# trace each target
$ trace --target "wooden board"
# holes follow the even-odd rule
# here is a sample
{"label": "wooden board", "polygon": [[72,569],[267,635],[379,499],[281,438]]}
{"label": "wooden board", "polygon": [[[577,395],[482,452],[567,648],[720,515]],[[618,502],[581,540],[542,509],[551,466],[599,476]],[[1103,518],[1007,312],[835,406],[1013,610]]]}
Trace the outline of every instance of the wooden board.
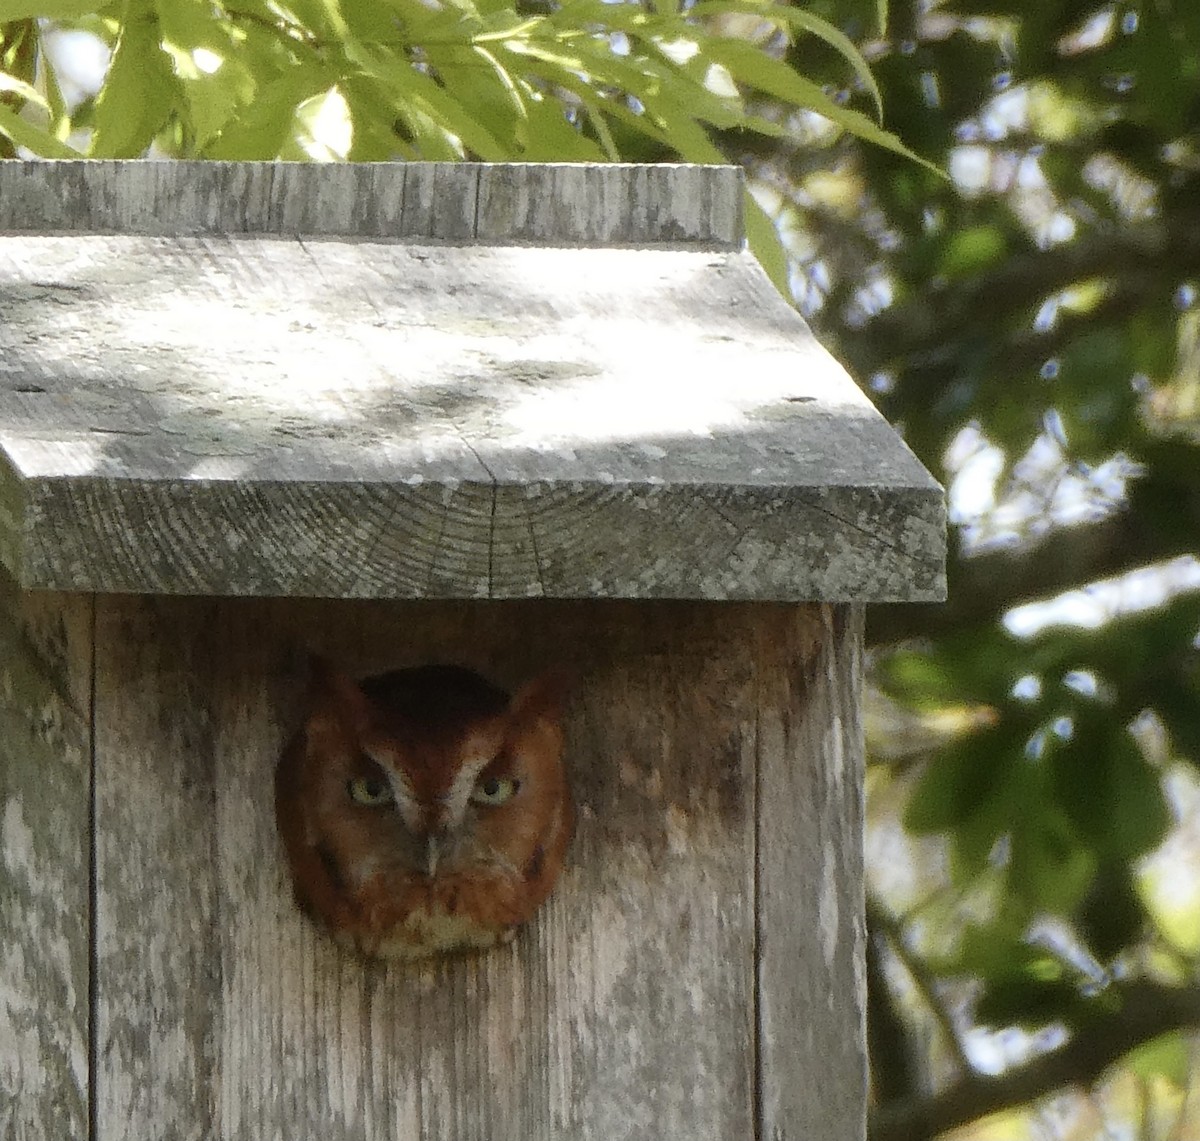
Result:
{"label": "wooden board", "polygon": [[761,645],[762,680],[758,729],[759,786],[758,877],[759,1102],[762,1139],[782,1141],[863,1141],[867,1087],[863,822],[864,746],[861,719],[863,615],[861,606],[821,607],[810,624],[783,626]]}
{"label": "wooden board", "polygon": [[[724,1141],[756,1136],[756,1090],[780,1070],[770,1052],[757,1075],[756,969],[770,989],[780,958],[756,968],[755,882],[766,879],[774,924],[786,890],[755,859],[755,831],[774,830],[783,811],[812,828],[816,814],[846,807],[817,774],[830,741],[813,728],[835,676],[819,667],[830,620],[824,608],[670,603],[342,603],[101,597],[98,601],[97,764],[99,942],[97,1139],[152,1135],[227,1139],[453,1137],[457,1141],[655,1138]],[[548,906],[508,949],[431,965],[378,965],[340,951],[293,909],[272,819],[272,770],[283,742],[295,726],[299,661],[317,648],[360,674],[431,660],[461,661],[510,686],[554,661],[581,671],[569,718],[569,756],[580,819],[568,870]],[[858,852],[852,819],[783,859],[800,905],[817,884],[847,893],[831,920],[825,896],[821,922],[789,923],[784,949],[840,983],[854,965],[831,967],[823,958],[833,937],[840,956],[856,954],[858,887],[844,881]],[[810,1050],[803,1089],[849,1113],[860,1087],[842,1048],[825,1057]],[[788,785],[793,801],[759,820],[755,761],[776,782],[782,766],[799,763],[815,783]],[[851,1029],[838,1012],[828,1035]],[[854,760],[837,773],[849,781]]]}
{"label": "wooden board", "polygon": [[6,576],[0,575],[0,1136],[7,1141],[43,1141],[47,1138],[85,1138],[89,1129],[89,924],[91,753],[91,600],[85,596],[23,596]]}
{"label": "wooden board", "polygon": [[745,252],[694,248],[564,248],[331,241],[303,237],[0,236],[0,558],[25,586],[158,593],[355,597],[618,597],[866,601],[939,599],[944,594],[944,512],[942,492]]}
{"label": "wooden board", "polygon": [[569,245],[628,245],[667,244],[735,248],[742,243],[743,180],[740,167],[690,164],[430,163],[318,164],[273,162],[155,161],[36,161],[0,163],[0,233],[108,232],[154,234],[267,233]]}
{"label": "wooden board", "polygon": [[223,969],[215,872],[217,767],[209,685],[217,664],[204,630],[215,618],[214,606],[197,603],[186,616],[166,616],[153,599],[98,601],[96,626],[95,747],[96,907],[93,932],[96,961],[93,1092],[96,1127],[92,1141],[161,1137],[199,1139],[222,1135],[212,1129],[219,1078],[220,993]]}

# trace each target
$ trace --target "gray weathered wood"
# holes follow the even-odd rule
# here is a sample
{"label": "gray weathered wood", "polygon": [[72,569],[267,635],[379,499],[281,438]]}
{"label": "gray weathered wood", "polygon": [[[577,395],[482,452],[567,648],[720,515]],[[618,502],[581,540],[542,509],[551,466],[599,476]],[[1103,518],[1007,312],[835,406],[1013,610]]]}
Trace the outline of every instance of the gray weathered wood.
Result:
{"label": "gray weathered wood", "polygon": [[20,593],[6,576],[0,574],[0,1137],[8,1141],[43,1141],[47,1138],[82,1138],[88,1135],[90,776],[91,599],[68,595],[36,597]]}
{"label": "gray weathered wood", "polygon": [[863,744],[861,720],[862,606],[825,606],[804,611],[809,621],[783,623],[763,645],[758,736],[759,824],[757,857],[758,875],[759,1108],[763,1141],[861,1141],[865,1133],[866,1076],[865,1021],[865,925],[863,887]]}
{"label": "gray weathered wood", "polygon": [[[414,245],[256,237],[0,236],[0,558],[25,586],[76,590],[385,597],[644,597],[865,600],[934,600],[944,593],[944,509],[939,488],[745,253],[723,250]],[[547,174],[565,196],[579,180],[586,198],[594,171]],[[297,183],[331,168],[288,168]],[[524,218],[530,204],[508,199],[503,209]]]}
{"label": "gray weathered wood", "polygon": [[[755,816],[764,799],[793,798],[759,820],[757,831],[775,836],[781,812],[806,825],[829,807],[818,772],[837,744],[815,732],[807,710],[830,707],[829,687],[846,686],[820,645],[830,632],[825,608],[674,603],[397,604],[105,598],[98,599],[97,756],[101,849],[98,1138],[151,1135],[250,1138],[454,1137],[458,1141],[645,1138],[729,1141],[755,1136],[756,1036],[756,995],[755,889],[765,860],[787,862],[792,900],[822,899],[821,921],[787,921],[786,955],[825,963],[830,939],[857,931],[855,888],[827,914],[857,851],[853,820],[829,845],[803,845],[799,859],[763,848],[756,872]],[[300,649],[315,646],[360,672],[437,659],[463,661],[510,685],[556,660],[582,672],[569,721],[570,763],[580,818],[569,867],[551,902],[510,949],[426,966],[371,964],[339,950],[293,909],[274,829],[271,774],[279,749],[295,723]],[[852,1046],[832,1044],[850,1021],[822,993],[802,1020],[827,1020],[828,1057],[809,1051],[805,1092],[850,1114],[862,1090]],[[771,922],[784,922],[782,885],[770,882]],[[788,1131],[786,1137],[851,1137],[845,1122],[837,1132]],[[794,1094],[784,1108],[803,1124],[829,1116],[793,1108]],[[798,764],[813,784],[784,776]],[[778,725],[808,726],[784,740]],[[829,978],[854,975],[850,960]]]}
{"label": "gray weathered wood", "polygon": [[[213,869],[218,840],[214,815],[216,760],[206,681],[216,668],[203,633],[214,607],[198,602],[187,615],[165,614],[154,599],[98,602],[96,621],[95,742],[96,861],[94,1075],[96,1141],[125,1137],[199,1139],[222,1136],[214,1129],[221,1009],[210,998],[222,986],[221,924],[231,920],[218,911]],[[271,850],[268,837],[260,837],[262,855]]]}
{"label": "gray weathered wood", "polygon": [[305,163],[181,161],[11,161],[0,164],[0,233],[109,232],[158,235],[262,233],[565,245],[620,245],[669,244],[735,249],[742,241],[742,177],[740,167],[696,165],[396,163],[314,165]]}
{"label": "gray weathered wood", "polygon": [[[860,685],[863,601],[941,597],[944,514],[940,490],[740,248],[740,179],[732,169],[384,165],[0,163],[0,560],[19,580],[0,589],[0,1138],[70,1136],[372,1141],[376,1138],[859,1141],[865,1120]],[[369,964],[338,950],[294,910],[272,819],[272,768],[296,721],[297,662],[318,648],[359,674],[440,658],[469,664],[511,686],[555,661],[580,671],[568,738],[580,822],[569,868],[551,902],[511,948],[427,965]],[[19,587],[101,592],[37,597]],[[117,593],[304,598],[139,597]]]}

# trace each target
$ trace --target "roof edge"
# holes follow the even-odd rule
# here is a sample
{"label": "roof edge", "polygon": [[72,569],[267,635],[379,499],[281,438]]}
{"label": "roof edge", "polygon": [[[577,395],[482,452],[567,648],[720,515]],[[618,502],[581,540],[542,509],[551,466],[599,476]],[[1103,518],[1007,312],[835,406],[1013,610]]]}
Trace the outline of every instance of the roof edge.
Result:
{"label": "roof edge", "polygon": [[739,249],[744,238],[742,169],[734,166],[680,164],[456,163],[405,162],[340,164],[164,160],[14,160],[0,164],[0,233],[253,234],[504,244],[587,246],[667,245]]}

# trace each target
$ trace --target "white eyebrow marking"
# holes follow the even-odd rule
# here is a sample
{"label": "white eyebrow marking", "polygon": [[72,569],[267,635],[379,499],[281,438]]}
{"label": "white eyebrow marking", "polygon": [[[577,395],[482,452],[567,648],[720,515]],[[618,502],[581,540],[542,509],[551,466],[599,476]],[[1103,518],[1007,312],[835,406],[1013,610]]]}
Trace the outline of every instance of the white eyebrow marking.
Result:
{"label": "white eyebrow marking", "polygon": [[479,775],[495,758],[484,754],[466,761],[455,776],[450,788],[442,800],[446,807],[446,826],[457,827],[462,823],[470,797]]}
{"label": "white eyebrow marking", "polygon": [[378,766],[391,786],[396,806],[406,827],[413,833],[420,832],[422,825],[422,811],[409,775],[390,757],[382,758],[370,749],[363,747],[363,753]]}
{"label": "white eyebrow marking", "polygon": [[421,832],[423,823],[421,806],[411,791],[411,787],[404,776],[392,782],[396,806],[405,825],[411,833],[417,834]]}

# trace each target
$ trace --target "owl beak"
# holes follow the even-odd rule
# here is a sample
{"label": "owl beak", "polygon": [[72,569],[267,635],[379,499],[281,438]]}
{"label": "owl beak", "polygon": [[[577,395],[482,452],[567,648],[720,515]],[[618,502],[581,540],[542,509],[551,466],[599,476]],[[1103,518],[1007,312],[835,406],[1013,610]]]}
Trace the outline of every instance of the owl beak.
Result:
{"label": "owl beak", "polygon": [[440,852],[440,837],[436,834],[430,834],[427,838],[425,854],[425,860],[426,874],[428,878],[433,878],[436,873]]}

